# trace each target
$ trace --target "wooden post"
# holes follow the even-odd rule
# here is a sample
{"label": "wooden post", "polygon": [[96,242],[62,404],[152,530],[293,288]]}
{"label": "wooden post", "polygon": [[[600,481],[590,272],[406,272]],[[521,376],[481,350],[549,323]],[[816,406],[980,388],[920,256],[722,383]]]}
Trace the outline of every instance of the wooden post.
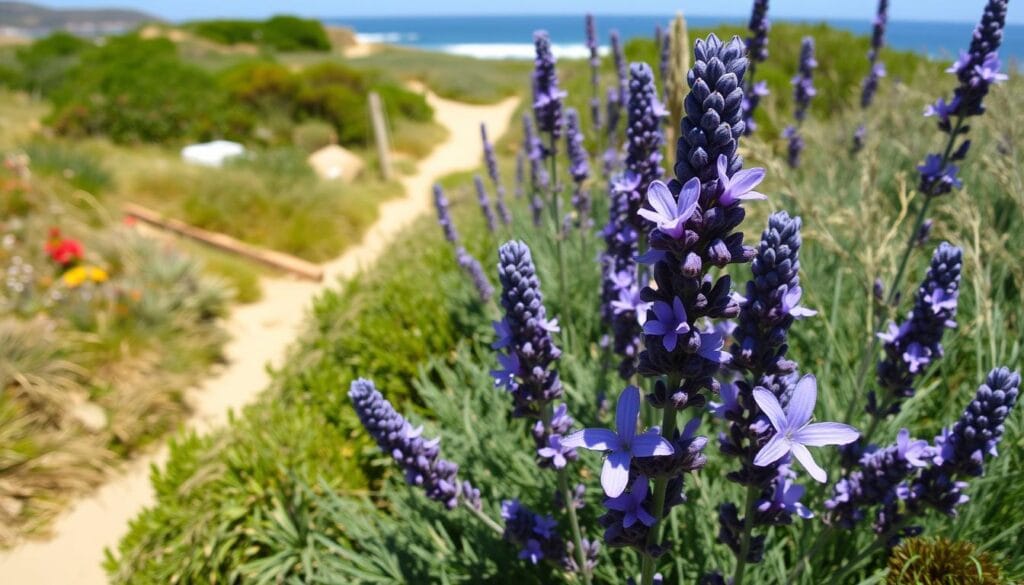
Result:
{"label": "wooden post", "polygon": [[385,122],[385,114],[379,94],[375,92],[370,92],[368,96],[373,129],[381,171],[384,180],[390,180],[392,176],[392,171],[390,147],[386,123]]}

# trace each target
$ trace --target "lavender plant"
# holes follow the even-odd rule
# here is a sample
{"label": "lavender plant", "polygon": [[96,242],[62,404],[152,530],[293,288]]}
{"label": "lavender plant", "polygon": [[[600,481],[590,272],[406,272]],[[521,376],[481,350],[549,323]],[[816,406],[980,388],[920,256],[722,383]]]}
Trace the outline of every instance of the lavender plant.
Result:
{"label": "lavender plant", "polygon": [[[924,163],[917,167],[920,174],[919,191],[924,196],[912,226],[885,300],[885,306],[895,306],[899,297],[901,284],[912,252],[921,240],[929,209],[935,199],[963,185],[958,176],[959,167],[954,163],[965,159],[972,142],[964,137],[969,129],[966,122],[969,118],[982,115],[985,110],[983,102],[992,86],[1006,80],[1008,75],[1001,73],[998,51],[1001,46],[1008,4],[1008,0],[988,0],[979,24],[975,28],[968,51],[961,51],[959,59],[946,71],[956,75],[959,84],[954,91],[953,98],[948,102],[942,97],[925,109],[925,116],[936,116],[939,130],[948,136],[942,155],[935,153],[926,155]],[[877,351],[880,338],[875,338],[865,348],[860,360],[854,397],[850,402],[849,413],[857,407],[856,396],[863,388],[871,360]],[[880,320],[874,324],[875,331],[882,325]]]}
{"label": "lavender plant", "polygon": [[485,219],[488,230],[493,233],[497,228],[496,220],[490,202],[482,177],[474,175],[474,185],[477,197],[478,204]]}
{"label": "lavender plant", "polygon": [[745,132],[748,136],[756,130],[754,116],[761,99],[771,94],[765,81],[755,82],[756,66],[768,59],[768,34],[770,30],[770,22],[768,18],[768,12],[769,4],[768,0],[755,0],[748,26],[750,34],[746,42],[749,63],[746,79],[743,107]]}
{"label": "lavender plant", "polygon": [[[707,462],[701,416],[705,406],[724,423],[718,447],[735,464],[725,478],[745,489],[738,503],[726,495],[718,510],[718,539],[736,558],[729,580],[720,571],[705,575],[703,583],[741,585],[766,552],[770,529],[816,516],[802,501],[808,490],[798,479],[803,471],[823,485],[829,476],[809,448],[845,444],[842,476],[825,503],[825,530],[805,558],[838,530],[853,530],[870,517],[877,541],[827,577],[837,583],[874,551],[921,531],[912,523],[931,508],[953,515],[966,500],[964,478],[980,476],[1003,434],[1003,425],[1019,394],[1019,376],[1004,368],[993,371],[961,418],[930,444],[901,429],[890,446],[869,444],[877,425],[913,393],[917,378],[942,354],[942,332],[955,324],[963,253],[949,243],[940,243],[906,320],[883,335],[885,354],[878,367],[878,391],[869,395],[870,428],[864,435],[848,424],[814,421],[819,388],[815,375],[801,370],[788,352],[791,326],[816,312],[801,305],[803,291],[800,278],[801,220],[783,211],[772,214],[757,249],[744,245],[744,202],[767,199],[756,190],[766,175],[762,168],[745,169],[738,142],[747,131],[748,47],[737,37],[725,43],[713,35],[696,42],[671,179],[661,181],[662,108],[649,65],[631,64],[628,95],[610,91],[627,110],[624,170],[610,177],[609,220],[603,235],[601,313],[613,333],[609,348],[621,358],[619,375],[628,382],[637,374],[652,379],[647,393],[630,383],[618,395],[611,429],[598,424],[578,425],[571,412],[587,422],[594,419],[569,403],[588,389],[564,383],[559,371],[573,372],[558,345],[579,351],[569,335],[555,345],[562,328],[548,314],[530,247],[521,241],[506,242],[499,249],[502,319],[494,324],[498,366],[491,374],[495,385],[511,396],[513,419],[525,419],[535,464],[557,486],[554,515],[525,503],[525,494],[488,494],[491,503],[501,501],[501,524],[486,516],[480,491],[457,477],[458,467],[439,458],[436,441],[426,441],[373,390],[350,391],[364,425],[428,495],[450,509],[462,504],[514,546],[519,558],[530,564],[545,563],[590,584],[596,569],[612,574],[616,568],[596,564],[603,550],[580,520],[596,516],[606,547],[631,549],[640,560],[639,584],[659,583],[663,555],[679,555],[688,542],[670,542],[662,533],[671,513],[685,502],[685,474],[699,472]],[[517,177],[522,183],[522,161],[531,161],[532,203],[547,191],[559,197],[555,141],[564,131],[568,174],[575,186],[573,201],[579,219],[589,217],[582,195],[590,170],[577,110],[563,107],[549,39],[538,33],[532,118],[524,116],[524,140]],[[799,125],[813,94],[814,44],[808,37],[801,48],[801,72],[794,81]],[[603,453],[601,515],[587,509],[583,449]],[[459,246],[440,188],[435,189],[435,202],[446,239]],[[749,263],[751,274],[743,295],[733,290],[731,276]],[[534,134],[532,120],[550,141],[546,147]],[[488,169],[494,155],[482,130]],[[914,241],[925,242],[928,231],[917,228]],[[482,177],[476,178],[483,206],[486,200]],[[559,248],[558,277],[567,273]],[[534,203],[535,222],[539,224],[542,204]],[[540,235],[560,243],[563,233]]]}
{"label": "lavender plant", "polygon": [[[869,72],[862,81],[861,90],[860,106],[864,116],[868,113],[880,81],[886,74],[884,63],[879,59],[881,51],[885,43],[885,34],[888,18],[888,0],[879,0],[876,15],[873,22],[871,42],[868,54]],[[855,131],[853,137],[853,150],[858,151],[862,149],[867,130],[863,121]]]}
{"label": "lavender plant", "polygon": [[495,191],[495,207],[502,224],[506,226],[510,225],[511,221],[511,214],[506,203],[505,192],[505,188],[501,180],[500,173],[495,154],[493,144],[489,141],[486,126],[485,124],[481,123],[480,128],[485,162],[488,174]]}
{"label": "lavender plant", "polygon": [[813,84],[813,71],[817,66],[815,55],[814,41],[812,37],[805,37],[802,42],[799,62],[798,73],[791,81],[794,88],[794,112],[795,124],[788,126],[784,131],[782,136],[788,140],[787,150],[789,167],[795,168],[799,166],[801,154],[804,148],[804,142],[800,129],[806,117],[806,113],[811,100],[816,94],[816,90]]}
{"label": "lavender plant", "polygon": [[566,149],[569,160],[569,173],[573,181],[574,187],[572,198],[572,204],[576,214],[576,227],[589,227],[591,223],[591,205],[589,193],[584,185],[590,174],[589,157],[584,144],[584,137],[580,129],[580,122],[578,112],[572,108],[567,108],[566,113]]}
{"label": "lavender plant", "polygon": [[588,13],[585,18],[585,30],[586,44],[589,54],[590,81],[592,92],[589,104],[592,126],[596,133],[600,134],[602,127],[600,92],[600,70],[601,62],[597,38],[597,31],[594,16]]}
{"label": "lavender plant", "polygon": [[[445,238],[455,249],[457,263],[471,280],[481,302],[485,303],[489,302],[493,294],[493,288],[478,260],[469,253],[460,243],[458,233],[450,215],[449,204],[440,185],[435,184],[433,188],[435,210]],[[490,211],[486,203],[486,193],[484,193],[484,199],[480,204],[484,206],[485,214]],[[478,192],[482,187],[482,183],[477,176]]]}
{"label": "lavender plant", "polygon": [[635,258],[640,247],[646,240],[650,225],[640,214],[645,192],[652,183],[661,178],[663,172],[661,167],[663,138],[660,121],[667,113],[660,103],[650,67],[642,62],[631,65],[625,170],[611,180],[609,199],[609,220],[603,231],[606,247],[602,257],[603,279],[602,295],[603,319],[612,328],[614,352],[620,357],[619,376],[627,380],[634,374],[639,345],[639,316],[644,312]]}

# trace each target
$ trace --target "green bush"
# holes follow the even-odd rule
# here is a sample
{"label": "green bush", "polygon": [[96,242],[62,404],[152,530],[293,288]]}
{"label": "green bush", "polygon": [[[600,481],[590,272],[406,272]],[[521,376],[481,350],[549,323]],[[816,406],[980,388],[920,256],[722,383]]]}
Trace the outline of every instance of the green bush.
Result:
{"label": "green bush", "polygon": [[326,146],[338,143],[337,133],[332,125],[326,122],[319,120],[312,119],[294,126],[292,138],[292,143],[299,149],[308,153],[312,153]]}
{"label": "green bush", "polygon": [[48,95],[63,84],[68,73],[78,62],[81,55],[93,46],[93,44],[69,33],[59,31],[16,50],[15,54],[19,69],[20,86],[31,93]]}
{"label": "green bush", "polygon": [[54,111],[49,120],[58,133],[71,136],[106,135],[118,142],[163,142],[187,139],[206,139],[221,135],[226,127],[225,118],[226,101],[209,74],[198,68],[185,64],[178,59],[174,44],[165,39],[143,40],[135,36],[110,38],[107,43],[82,55],[81,63],[69,72],[66,80],[53,95]]}
{"label": "green bush", "polygon": [[331,49],[331,45],[321,22],[314,19],[305,19],[289,16],[275,16],[266,21],[234,20],[218,20],[196,21],[185,24],[185,28],[199,36],[218,43],[231,45],[243,43],[251,43],[279,51],[327,51]]}

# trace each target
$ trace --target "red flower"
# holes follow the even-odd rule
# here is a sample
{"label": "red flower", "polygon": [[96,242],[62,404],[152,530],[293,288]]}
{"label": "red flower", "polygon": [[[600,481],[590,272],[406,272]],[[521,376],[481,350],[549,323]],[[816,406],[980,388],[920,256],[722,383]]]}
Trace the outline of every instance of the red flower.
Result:
{"label": "red flower", "polygon": [[84,248],[80,242],[74,239],[67,238],[67,239],[61,237],[59,228],[54,227],[50,229],[50,238],[44,246],[45,252],[50,256],[52,260],[59,264],[63,267],[67,267],[81,260],[84,255]]}

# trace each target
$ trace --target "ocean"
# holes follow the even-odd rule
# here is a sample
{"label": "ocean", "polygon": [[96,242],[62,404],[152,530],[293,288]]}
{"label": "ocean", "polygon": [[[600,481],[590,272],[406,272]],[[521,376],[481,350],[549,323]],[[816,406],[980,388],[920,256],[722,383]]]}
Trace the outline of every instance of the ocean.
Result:
{"label": "ocean", "polygon": [[[550,33],[556,56],[570,58],[585,57],[587,53],[584,43],[584,16],[562,16],[538,15],[529,16],[352,17],[324,19],[328,23],[354,27],[361,41],[387,43],[482,58],[507,59],[529,59],[533,57],[532,31],[543,28]],[[938,59],[952,59],[969,44],[975,22],[954,23],[890,21],[887,31],[887,44],[892,48],[915,51]],[[595,15],[602,45],[607,45],[607,33],[614,28],[625,38],[652,36],[656,24],[666,25],[672,17]],[[1004,64],[1024,59],[1024,25],[1007,25],[1001,54]],[[708,28],[723,24],[746,26],[746,18],[686,17],[690,28]],[[872,14],[866,14],[864,20],[826,20],[830,25],[864,35],[870,35]]]}

